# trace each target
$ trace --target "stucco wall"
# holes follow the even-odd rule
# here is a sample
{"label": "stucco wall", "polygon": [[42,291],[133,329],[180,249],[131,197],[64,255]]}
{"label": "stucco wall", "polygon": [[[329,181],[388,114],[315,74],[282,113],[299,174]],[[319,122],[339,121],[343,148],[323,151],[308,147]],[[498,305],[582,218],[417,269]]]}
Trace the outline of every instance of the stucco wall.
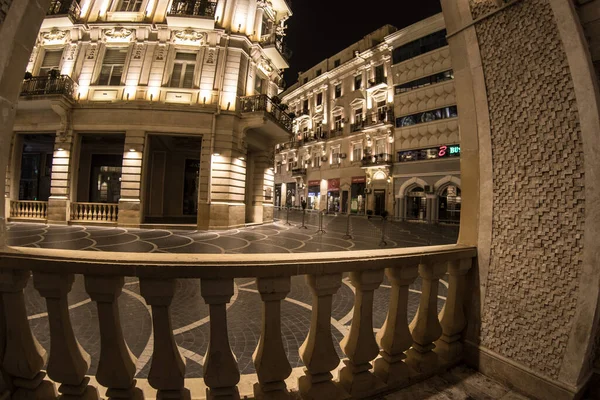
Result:
{"label": "stucco wall", "polygon": [[[481,326],[481,345],[534,371],[553,378],[558,378],[576,313],[578,287],[582,270],[585,202],[584,186],[583,148],[574,88],[565,50],[548,0],[527,0],[518,3],[476,24],[489,104],[492,147],[493,183],[493,211],[491,255]],[[477,18],[494,9],[495,1],[471,0],[473,17]]]}

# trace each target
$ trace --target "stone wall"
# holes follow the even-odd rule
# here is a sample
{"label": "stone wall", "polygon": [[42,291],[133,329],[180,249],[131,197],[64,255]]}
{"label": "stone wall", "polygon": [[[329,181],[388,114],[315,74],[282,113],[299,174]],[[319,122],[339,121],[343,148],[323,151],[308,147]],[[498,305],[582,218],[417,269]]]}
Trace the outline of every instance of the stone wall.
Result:
{"label": "stone wall", "polygon": [[0,26],[2,25],[7,15],[12,2],[12,0],[0,0]]}
{"label": "stone wall", "polygon": [[[578,111],[566,54],[548,0],[524,0],[476,24],[489,103],[492,148],[493,182],[493,213],[491,255],[481,326],[481,345],[534,371],[552,378],[558,378],[576,313],[578,287],[582,268],[585,201],[584,184],[583,150]],[[495,0],[471,0],[473,18],[480,17],[495,8]]]}
{"label": "stone wall", "polygon": [[585,34],[588,41],[591,55],[597,76],[600,80],[600,0],[576,0],[579,16],[584,29]]}

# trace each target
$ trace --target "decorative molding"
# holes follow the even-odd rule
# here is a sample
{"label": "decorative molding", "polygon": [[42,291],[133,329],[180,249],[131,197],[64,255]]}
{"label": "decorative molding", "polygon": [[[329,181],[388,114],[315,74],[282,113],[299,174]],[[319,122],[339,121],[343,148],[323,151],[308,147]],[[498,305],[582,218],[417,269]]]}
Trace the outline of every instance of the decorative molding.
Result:
{"label": "decorative molding", "polygon": [[127,42],[132,40],[134,30],[121,27],[115,27],[110,29],[103,31],[104,39],[111,42]]}
{"label": "decorative molding", "polygon": [[199,45],[204,45],[207,40],[207,36],[205,33],[196,31],[191,29],[186,29],[184,30],[178,30],[173,32],[173,41],[177,43],[181,43]]}
{"label": "decorative molding", "polygon": [[67,35],[70,31],[65,31],[57,29],[58,28],[53,28],[51,31],[42,33],[41,34],[42,41],[44,45],[52,44],[65,43]]}

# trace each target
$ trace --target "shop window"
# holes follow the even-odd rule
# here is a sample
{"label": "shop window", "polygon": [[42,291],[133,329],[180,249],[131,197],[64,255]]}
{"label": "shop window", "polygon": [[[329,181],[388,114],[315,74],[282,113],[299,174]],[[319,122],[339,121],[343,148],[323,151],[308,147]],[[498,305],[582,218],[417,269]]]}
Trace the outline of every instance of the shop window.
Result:
{"label": "shop window", "polygon": [[193,79],[196,62],[196,53],[189,53],[177,52],[174,63],[171,78],[169,85],[170,87],[181,88],[193,88]]}
{"label": "shop window", "polygon": [[407,200],[406,218],[410,220],[425,220],[427,216],[427,202],[426,195],[423,188],[417,187],[408,192],[406,202]]}
{"label": "shop window", "polygon": [[441,193],[438,199],[438,220],[442,222],[460,223],[461,201],[461,189],[454,185],[448,185]]}
{"label": "shop window", "polygon": [[431,122],[444,119],[458,117],[457,106],[450,106],[442,108],[425,112],[418,113],[402,117],[398,117],[396,120],[396,127],[402,127],[411,126],[417,124]]}
{"label": "shop window", "polygon": [[413,90],[431,85],[448,81],[454,79],[454,75],[452,70],[448,70],[441,73],[436,74],[432,75],[412,81],[406,83],[395,87],[395,93],[396,95],[404,93]]}
{"label": "shop window", "polygon": [[102,85],[117,86],[121,85],[124,67],[127,54],[127,48],[121,48],[117,49],[107,49],[103,61],[100,74],[98,81],[98,85]]}

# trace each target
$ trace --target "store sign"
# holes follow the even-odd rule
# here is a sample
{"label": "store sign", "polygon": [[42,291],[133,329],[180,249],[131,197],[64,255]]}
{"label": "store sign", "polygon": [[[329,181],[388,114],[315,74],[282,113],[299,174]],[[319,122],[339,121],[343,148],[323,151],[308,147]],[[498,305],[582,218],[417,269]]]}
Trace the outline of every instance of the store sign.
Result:
{"label": "store sign", "polygon": [[311,180],[309,181],[308,182],[308,186],[320,186],[320,180]]}
{"label": "store sign", "polygon": [[362,176],[363,177],[352,177],[351,183],[366,183],[366,177]]}
{"label": "store sign", "polygon": [[340,184],[340,180],[339,178],[337,179],[332,179],[328,180],[328,190],[331,191],[339,191]]}
{"label": "store sign", "polygon": [[458,145],[453,145],[449,146],[442,146],[439,148],[438,155],[439,158],[450,156],[456,156],[460,155],[460,146]]}

